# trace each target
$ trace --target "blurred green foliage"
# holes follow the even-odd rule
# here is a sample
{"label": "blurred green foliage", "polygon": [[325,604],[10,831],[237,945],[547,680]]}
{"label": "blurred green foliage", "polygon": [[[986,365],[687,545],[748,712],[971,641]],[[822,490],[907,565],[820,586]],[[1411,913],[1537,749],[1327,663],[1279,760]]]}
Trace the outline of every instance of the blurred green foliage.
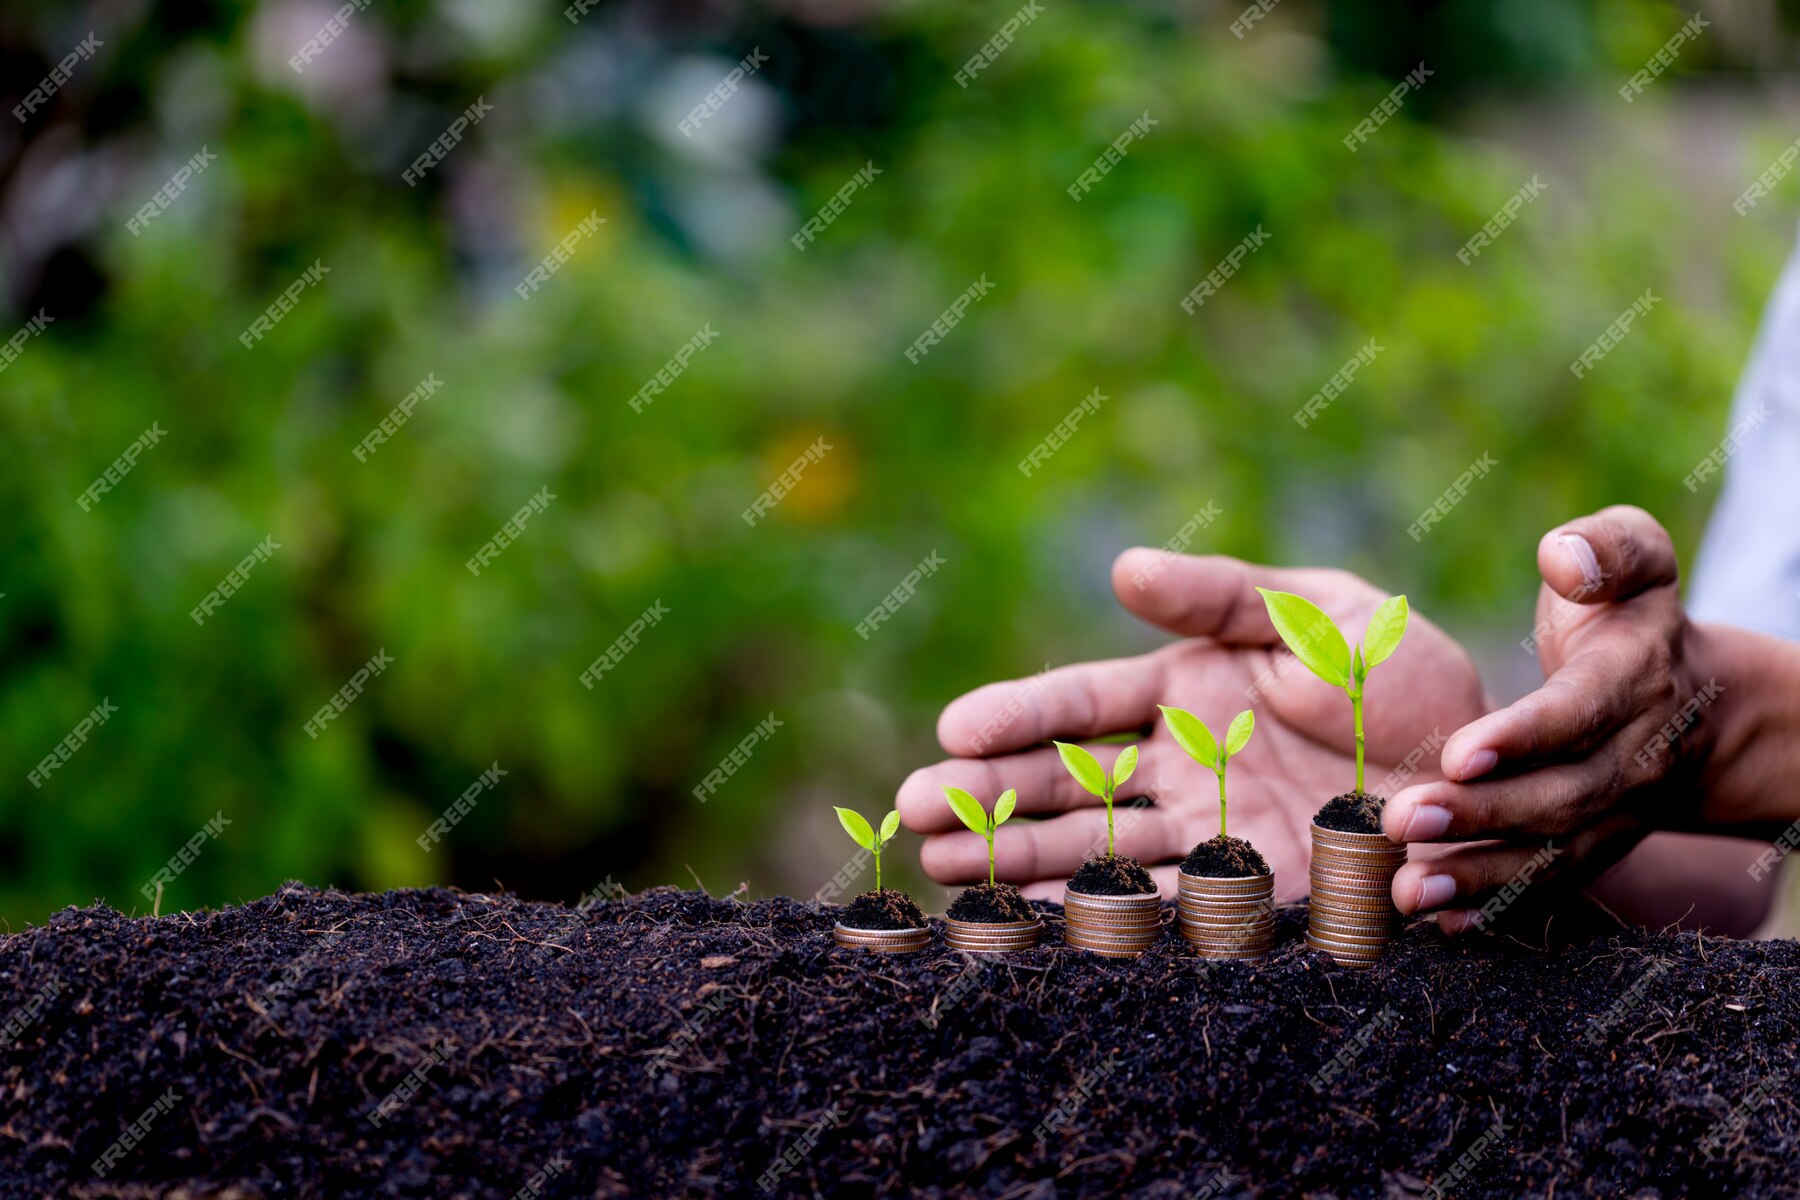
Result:
{"label": "blurred green foliage", "polygon": [[[883,812],[904,772],[933,758],[932,719],[944,701],[980,682],[1158,643],[1113,604],[1107,565],[1124,546],[1162,543],[1210,500],[1223,512],[1192,549],[1357,569],[1480,646],[1501,676],[1525,671],[1537,536],[1557,520],[1618,500],[1651,508],[1691,555],[1711,497],[1679,481],[1720,439],[1729,395],[1788,241],[1790,205],[1766,203],[1741,220],[1729,203],[1793,135],[1758,99],[1767,35],[1725,20],[1630,106],[1614,92],[1691,14],[1663,3],[1420,5],[1409,22],[1384,5],[1287,0],[1239,39],[1232,5],[1048,5],[966,89],[953,76],[1018,6],[798,6],[676,21],[651,6],[600,6],[571,23],[553,7],[422,1],[363,9],[303,75],[284,61],[337,7],[316,3],[142,5],[45,112],[4,135],[6,330],[43,308],[57,318],[0,376],[0,847],[0,914],[14,925],[95,897],[146,910],[138,888],[217,812],[232,822],[168,888],[165,910],[258,896],[288,877],[371,889],[439,881],[571,899],[604,878],[811,893],[844,861],[830,803]],[[6,17],[8,105],[89,29],[83,6],[52,3]],[[1663,301],[1585,380],[1567,365],[1648,287]],[[1419,60],[1436,75],[1353,155],[1341,140]],[[770,61],[688,140],[676,124],[754,46]],[[1483,451],[1500,465],[1419,543],[1406,528]],[[478,96],[494,108],[415,189],[400,174]],[[102,697],[120,711],[39,789],[25,777]],[[1533,175],[1549,188],[1469,267],[1455,252]],[[1292,413],[1371,337],[1384,350],[1313,426]],[[141,235],[125,222],[203,144],[219,156]],[[495,761],[508,773],[429,854],[414,839]],[[302,726],[380,648],[396,660],[315,740]],[[236,338],[315,259],[330,272],[251,350]],[[739,514],[818,437],[832,447],[763,523]],[[607,221],[529,300],[512,289],[590,211]],[[153,421],[167,434],[90,513],[75,500]],[[994,287],[918,366],[903,351],[979,276]],[[281,546],[202,627],[188,613],[266,535]],[[479,578],[463,564],[544,486],[556,498]],[[1157,123],[1078,204],[1064,190],[1143,112]],[[1195,315],[1177,302],[1256,227],[1269,238]],[[803,252],[788,238],[868,161],[881,172]],[[1108,400],[1037,473],[1015,465],[1096,387]],[[366,463],[351,450],[428,373],[442,385]],[[867,641],[854,628],[931,551],[946,563]],[[627,401],[704,325],[719,336],[640,414]],[[591,691],[576,680],[656,600],[670,610]],[[783,722],[703,804],[691,790],[771,713]]]}

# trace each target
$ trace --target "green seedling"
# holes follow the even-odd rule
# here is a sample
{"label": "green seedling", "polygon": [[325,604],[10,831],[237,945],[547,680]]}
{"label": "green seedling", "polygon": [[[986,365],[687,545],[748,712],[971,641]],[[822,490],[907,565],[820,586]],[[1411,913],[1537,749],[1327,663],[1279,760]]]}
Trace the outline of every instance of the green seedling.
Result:
{"label": "green seedling", "polygon": [[1009,789],[998,798],[991,817],[972,794],[959,788],[944,786],[947,802],[959,819],[971,830],[983,836],[987,843],[989,864],[989,886],[995,886],[995,858],[994,847],[997,830],[1013,813],[1016,803],[1016,789]]}
{"label": "green seedling", "polygon": [[1114,836],[1113,803],[1116,789],[1130,778],[1138,763],[1139,751],[1136,745],[1128,746],[1116,759],[1111,773],[1103,768],[1090,752],[1080,746],[1061,742],[1054,742],[1065,768],[1085,790],[1104,799],[1107,820],[1107,858],[1114,857]]}
{"label": "green seedling", "polygon": [[1231,722],[1222,749],[1203,722],[1185,710],[1159,705],[1170,733],[1185,752],[1196,761],[1214,771],[1219,783],[1220,837],[1226,836],[1227,803],[1226,788],[1226,766],[1229,759],[1244,749],[1251,737],[1254,725],[1254,716],[1250,710],[1241,711]]}
{"label": "green seedling", "polygon": [[859,846],[874,854],[874,891],[881,891],[880,860],[882,848],[893,839],[899,828],[900,818],[897,810],[889,813],[882,821],[879,836],[869,822],[856,812],[847,808],[833,806],[844,829]]}
{"label": "green seedling", "polygon": [[1364,740],[1363,707],[1364,684],[1371,668],[1390,657],[1398,647],[1406,629],[1409,611],[1405,595],[1390,597],[1379,606],[1369,620],[1362,642],[1353,652],[1339,629],[1329,616],[1311,602],[1294,594],[1258,588],[1277,632],[1299,660],[1323,680],[1344,690],[1352,702],[1354,718],[1357,794],[1364,791]]}

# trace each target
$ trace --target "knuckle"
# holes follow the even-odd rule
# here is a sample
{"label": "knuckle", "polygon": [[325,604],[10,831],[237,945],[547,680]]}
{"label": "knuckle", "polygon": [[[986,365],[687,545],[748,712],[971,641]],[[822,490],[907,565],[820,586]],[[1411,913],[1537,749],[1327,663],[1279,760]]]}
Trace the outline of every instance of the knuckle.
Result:
{"label": "knuckle", "polygon": [[1661,638],[1650,639],[1647,651],[1647,673],[1657,684],[1660,689],[1671,694],[1675,691],[1674,666],[1674,652],[1669,643]]}

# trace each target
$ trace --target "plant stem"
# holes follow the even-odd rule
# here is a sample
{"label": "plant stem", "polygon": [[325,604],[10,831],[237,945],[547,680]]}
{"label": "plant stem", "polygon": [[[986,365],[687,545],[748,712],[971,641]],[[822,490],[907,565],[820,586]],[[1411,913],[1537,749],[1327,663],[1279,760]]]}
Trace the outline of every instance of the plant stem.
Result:
{"label": "plant stem", "polygon": [[993,836],[989,836],[988,840],[989,856],[989,880],[990,888],[995,887],[995,842]]}
{"label": "plant stem", "polygon": [[1362,696],[1359,692],[1351,694],[1355,726],[1356,792],[1362,794],[1364,786],[1364,748],[1365,742],[1363,722]]}
{"label": "plant stem", "polygon": [[875,885],[875,889],[878,893],[881,889],[880,868],[880,850],[874,850]]}
{"label": "plant stem", "polygon": [[1107,820],[1108,840],[1107,858],[1114,858],[1113,791],[1113,787],[1109,779],[1104,794]]}
{"label": "plant stem", "polygon": [[1220,815],[1221,813],[1220,838],[1226,837],[1226,829],[1227,807],[1225,781],[1225,773],[1223,769],[1218,771]]}

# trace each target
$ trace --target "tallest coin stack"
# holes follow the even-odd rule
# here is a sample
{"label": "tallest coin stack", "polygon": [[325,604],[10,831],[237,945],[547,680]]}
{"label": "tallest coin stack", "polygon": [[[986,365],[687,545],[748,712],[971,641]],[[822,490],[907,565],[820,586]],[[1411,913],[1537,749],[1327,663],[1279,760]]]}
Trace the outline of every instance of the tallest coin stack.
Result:
{"label": "tallest coin stack", "polygon": [[1343,832],[1312,824],[1311,897],[1307,942],[1314,948],[1324,950],[1345,967],[1367,967],[1378,961],[1391,939],[1399,916],[1390,899],[1393,876],[1406,859],[1405,845],[1395,846],[1384,834]]}

